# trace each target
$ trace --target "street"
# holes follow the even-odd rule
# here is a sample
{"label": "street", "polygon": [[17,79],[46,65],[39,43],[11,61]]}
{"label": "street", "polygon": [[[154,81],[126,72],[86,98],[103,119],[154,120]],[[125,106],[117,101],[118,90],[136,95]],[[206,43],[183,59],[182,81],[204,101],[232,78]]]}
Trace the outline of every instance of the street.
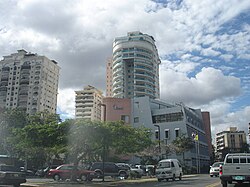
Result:
{"label": "street", "polygon": [[[68,182],[56,182],[51,179],[42,179],[38,178],[30,179],[28,179],[26,183],[21,186],[36,186],[57,187],[77,187],[75,186],[82,187],[93,187],[102,186],[100,187],[107,186],[115,186],[130,187],[134,186],[141,187],[162,187],[166,186],[175,187],[184,187],[182,186],[191,187],[221,187],[220,180],[217,176],[212,178],[207,174],[202,174],[200,175],[196,175],[184,177],[183,176],[183,180],[179,181],[179,180],[174,181],[168,180],[170,181],[166,181],[158,182],[156,178],[149,178],[133,180],[124,180],[112,181],[108,179],[104,182],[101,181],[96,179],[91,182],[74,183]],[[229,184],[228,187],[248,187],[249,185],[250,184],[235,185],[237,184]]]}

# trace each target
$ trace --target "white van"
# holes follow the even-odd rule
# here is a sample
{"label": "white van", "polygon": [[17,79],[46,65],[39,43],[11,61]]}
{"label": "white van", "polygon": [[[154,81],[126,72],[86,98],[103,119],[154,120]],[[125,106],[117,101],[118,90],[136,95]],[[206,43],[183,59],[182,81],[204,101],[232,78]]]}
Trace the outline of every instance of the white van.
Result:
{"label": "white van", "polygon": [[159,182],[165,179],[168,181],[170,179],[172,179],[173,181],[177,178],[179,178],[180,181],[182,179],[183,171],[182,173],[182,168],[179,161],[176,159],[166,159],[159,161],[156,170],[156,176]]}

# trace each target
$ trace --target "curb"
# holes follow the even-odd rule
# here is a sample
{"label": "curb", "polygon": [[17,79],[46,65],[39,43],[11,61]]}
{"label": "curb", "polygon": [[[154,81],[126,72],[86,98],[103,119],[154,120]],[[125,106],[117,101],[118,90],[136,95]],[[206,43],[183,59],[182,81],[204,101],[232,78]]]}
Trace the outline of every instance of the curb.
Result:
{"label": "curb", "polygon": [[[119,180],[115,181],[104,181],[106,182],[95,181],[88,183],[86,183],[90,186],[114,186],[130,184],[142,183],[149,182],[157,182],[157,178],[155,177],[144,177],[146,178],[136,179]],[[44,186],[49,183],[24,183],[25,184],[21,184],[21,187],[37,187]],[[183,175],[183,178],[188,178],[198,176],[196,175]],[[77,184],[73,182],[65,183],[64,182],[60,184]],[[57,183],[50,183],[51,184],[56,184],[60,185]],[[81,184],[87,184],[85,183],[78,183]]]}

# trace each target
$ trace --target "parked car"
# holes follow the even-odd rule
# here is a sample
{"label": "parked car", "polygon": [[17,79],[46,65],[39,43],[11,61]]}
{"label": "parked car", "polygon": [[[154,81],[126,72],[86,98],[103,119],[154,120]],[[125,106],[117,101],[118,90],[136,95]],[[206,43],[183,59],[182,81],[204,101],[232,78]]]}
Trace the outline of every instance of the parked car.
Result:
{"label": "parked car", "polygon": [[123,163],[116,163],[116,164],[119,168],[121,170],[126,170],[131,177],[137,178],[141,178],[144,173],[142,169],[139,168],[134,166],[130,166],[129,164]]}
{"label": "parked car", "polygon": [[87,180],[91,181],[95,176],[95,172],[93,171],[87,170],[79,166],[75,166],[71,164],[66,164],[59,166],[55,169],[50,169],[47,176],[52,178],[57,181],[62,180],[70,179],[73,173],[74,174],[75,174],[77,179],[83,181],[87,181]]}
{"label": "parked car", "polygon": [[22,172],[13,166],[9,165],[0,165],[0,185],[13,185],[15,187],[19,187],[21,183],[25,183],[26,181],[26,177],[25,173]]}
{"label": "parked car", "polygon": [[219,176],[220,165],[223,165],[223,162],[216,162],[211,166],[210,167],[210,172],[209,170],[210,177],[216,176],[215,177]]}
{"label": "parked car", "polygon": [[159,161],[156,170],[156,176],[159,182],[160,182],[165,179],[168,181],[170,179],[172,179],[174,182],[177,177],[178,177],[180,181],[182,178],[183,173],[182,172],[182,168],[179,161],[176,159],[166,159]]}
{"label": "parked car", "polygon": [[34,176],[35,174],[36,173],[32,170],[30,169],[26,169],[25,171],[25,167],[20,167],[20,171],[25,173],[27,177],[28,176]]}
{"label": "parked car", "polygon": [[[96,162],[94,163],[93,163],[90,169],[90,170],[95,172],[97,178],[102,178],[103,176],[120,177],[125,177],[123,178],[127,179],[129,175],[129,172],[123,168],[119,168],[115,163],[111,162],[107,162],[103,163],[101,162]],[[103,170],[103,165],[104,167],[104,173]]]}
{"label": "parked car", "polygon": [[48,166],[44,168],[38,169],[35,174],[37,176],[42,177],[46,177],[47,176],[50,169],[55,169],[60,165],[52,165]]}

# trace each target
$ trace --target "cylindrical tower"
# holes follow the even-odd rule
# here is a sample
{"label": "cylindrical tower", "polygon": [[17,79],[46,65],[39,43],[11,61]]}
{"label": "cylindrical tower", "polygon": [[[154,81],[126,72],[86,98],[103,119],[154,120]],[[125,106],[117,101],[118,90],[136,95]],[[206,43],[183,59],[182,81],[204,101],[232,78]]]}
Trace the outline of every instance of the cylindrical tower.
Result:
{"label": "cylindrical tower", "polygon": [[153,37],[143,33],[136,31],[138,32],[129,32],[127,36],[115,38],[113,45],[113,64],[112,73],[113,77],[112,82],[112,89],[113,97],[120,98],[128,98],[148,96],[153,99],[159,98],[159,64],[161,63],[156,46],[155,45],[155,41]]}

